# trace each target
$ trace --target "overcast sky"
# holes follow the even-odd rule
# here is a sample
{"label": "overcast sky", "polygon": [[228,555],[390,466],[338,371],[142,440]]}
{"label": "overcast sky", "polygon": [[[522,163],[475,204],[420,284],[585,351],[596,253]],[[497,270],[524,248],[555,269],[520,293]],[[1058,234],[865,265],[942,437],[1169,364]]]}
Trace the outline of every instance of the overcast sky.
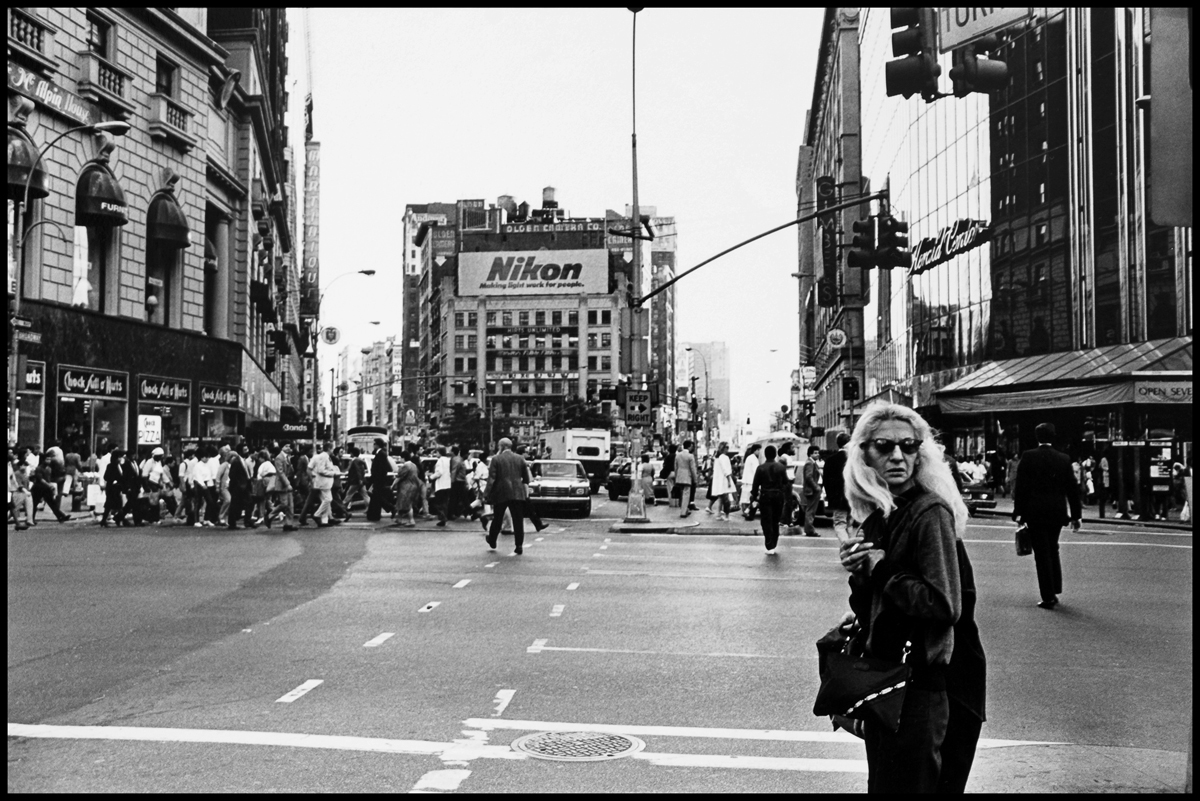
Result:
{"label": "overcast sky", "polygon": [[[352,270],[374,268],[375,277],[347,276],[329,291],[322,306],[322,324],[340,327],[344,340],[335,348],[321,347],[325,375],[335,352],[401,333],[401,219],[405,204],[480,198],[491,204],[503,193],[539,208],[543,186],[555,186],[560,206],[571,216],[593,217],[631,202],[632,60],[633,15],[624,8],[558,9],[421,9],[357,10],[313,8],[310,14],[315,140],[321,142],[321,286]],[[753,235],[796,218],[794,181],[805,116],[812,96],[822,9],[648,9],[637,14],[636,70],[639,202],[677,220],[679,273]],[[677,341],[724,341],[730,350],[733,412],[765,431],[766,415],[788,401],[789,373],[798,363],[797,242],[795,229],[786,229],[705,266],[677,284]],[[303,106],[307,83],[303,11],[289,10],[290,128],[298,156],[303,153]]]}

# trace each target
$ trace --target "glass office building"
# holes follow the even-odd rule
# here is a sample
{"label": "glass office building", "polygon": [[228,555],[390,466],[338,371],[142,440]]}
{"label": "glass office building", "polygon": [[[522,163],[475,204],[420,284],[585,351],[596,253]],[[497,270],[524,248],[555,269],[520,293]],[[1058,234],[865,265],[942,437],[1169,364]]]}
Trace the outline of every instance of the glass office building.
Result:
{"label": "glass office building", "polygon": [[[991,93],[937,99],[886,97],[884,64],[892,59],[889,9],[860,9],[858,35],[862,185],[867,192],[889,187],[891,213],[909,223],[913,270],[870,270],[862,323],[863,390],[857,408],[881,396],[909,403],[939,427],[960,456],[1032,448],[1034,423],[1055,422],[1063,449],[1079,452],[1125,443],[1112,455],[1126,464],[1130,500],[1144,491],[1146,454],[1170,448],[1172,458],[1183,458],[1191,443],[1192,229],[1156,225],[1149,216],[1149,123],[1138,99],[1149,94],[1149,9],[1034,9],[1034,17],[1002,31],[996,56],[1009,66],[1007,87]],[[951,53],[941,55],[941,90],[951,92]]]}

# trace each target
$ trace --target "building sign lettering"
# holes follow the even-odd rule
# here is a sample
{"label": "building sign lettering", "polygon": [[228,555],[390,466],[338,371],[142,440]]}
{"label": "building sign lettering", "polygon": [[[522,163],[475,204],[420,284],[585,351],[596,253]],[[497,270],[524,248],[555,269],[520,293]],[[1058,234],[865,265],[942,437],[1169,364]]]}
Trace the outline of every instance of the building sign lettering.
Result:
{"label": "building sign lettering", "polygon": [[1193,399],[1191,381],[1136,381],[1134,402],[1141,403],[1191,404]]}
{"label": "building sign lettering", "polygon": [[304,219],[303,223],[304,253],[301,274],[301,293],[299,314],[303,317],[318,317],[320,301],[319,276],[319,230],[320,208],[319,201],[320,179],[320,143],[310,141],[305,144],[306,161],[304,187]]}
{"label": "building sign lettering", "polygon": [[24,391],[34,392],[39,393],[44,392],[45,384],[44,385],[45,362],[30,360],[26,362],[25,387]]}
{"label": "building sign lettering", "polygon": [[140,379],[138,387],[138,401],[169,403],[183,405],[191,404],[191,381],[144,375]]}
{"label": "building sign lettering", "polygon": [[578,336],[578,326],[487,326],[486,331],[487,335],[557,335]]}
{"label": "building sign lettering", "polygon": [[128,384],[128,373],[102,370],[61,364],[58,368],[58,392],[65,394],[98,398],[127,400]]}
{"label": "building sign lettering", "polygon": [[94,123],[92,110],[80,97],[43,77],[9,61],[8,68],[8,84],[9,88],[36,101],[46,108],[81,124],[90,124]]}
{"label": "building sign lettering", "polygon": [[237,409],[239,405],[239,389],[235,387],[228,387],[204,384],[200,384],[200,403],[204,406],[232,409]]}
{"label": "building sign lettering", "polygon": [[458,254],[460,296],[533,294],[546,295],[608,294],[608,252],[603,249],[575,250],[508,252],[469,252]]}
{"label": "building sign lettering", "polygon": [[971,250],[991,240],[993,233],[991,226],[987,222],[962,218],[952,225],[941,230],[936,238],[923,238],[912,251],[913,262],[909,275],[918,275],[961,254]]}
{"label": "building sign lettering", "polygon": [[506,223],[501,226],[501,233],[508,234],[540,233],[551,232],[599,232],[604,230],[604,223],[600,220],[592,221],[541,223]]}

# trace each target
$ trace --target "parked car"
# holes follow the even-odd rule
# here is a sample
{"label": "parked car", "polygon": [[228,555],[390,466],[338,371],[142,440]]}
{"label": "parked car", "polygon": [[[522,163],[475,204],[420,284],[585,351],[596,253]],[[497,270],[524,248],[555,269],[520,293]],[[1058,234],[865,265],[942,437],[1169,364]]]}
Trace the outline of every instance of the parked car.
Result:
{"label": "parked car", "polygon": [[[609,473],[606,486],[610,499],[614,501],[629,495],[631,483],[631,475],[640,474],[641,462],[634,462],[630,460],[626,460]],[[665,502],[668,496],[666,479],[658,477],[662,469],[662,460],[651,460],[649,464],[653,467],[655,477],[653,483],[655,500],[661,499]]]}
{"label": "parked car", "polygon": [[529,463],[532,480],[528,487],[529,501],[537,506],[538,510],[564,510],[577,512],[585,518],[591,513],[591,489],[589,477],[583,464],[575,460],[536,460]]}
{"label": "parked car", "polygon": [[983,481],[972,483],[964,483],[962,495],[969,512],[973,517],[977,510],[982,508],[991,509],[996,507],[995,491]]}

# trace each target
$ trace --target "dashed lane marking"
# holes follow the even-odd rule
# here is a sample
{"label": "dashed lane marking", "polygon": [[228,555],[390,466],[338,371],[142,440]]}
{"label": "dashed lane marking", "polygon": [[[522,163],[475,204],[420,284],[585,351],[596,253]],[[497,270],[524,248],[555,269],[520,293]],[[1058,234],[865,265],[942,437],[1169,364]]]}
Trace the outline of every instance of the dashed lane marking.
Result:
{"label": "dashed lane marking", "polygon": [[466,769],[442,769],[428,772],[422,776],[409,793],[440,792],[455,792],[466,778],[470,776],[471,771]]}
{"label": "dashed lane marking", "polygon": [[392,632],[385,632],[370,640],[364,643],[363,647],[377,647],[387,640],[396,635]]}
{"label": "dashed lane marking", "polygon": [[632,570],[627,571],[591,569],[584,565],[583,569],[590,575],[626,576],[672,578],[689,579],[708,579],[738,581],[771,581],[794,582],[799,578],[810,580],[835,581],[845,582],[845,575],[824,575],[813,573],[806,573],[800,576],[784,577],[743,574],[708,574],[668,573]]}
{"label": "dashed lane marking", "polygon": [[510,703],[515,694],[515,689],[502,689],[497,692],[493,702],[496,708],[493,713],[493,717],[499,717]]}
{"label": "dashed lane marking", "polygon": [[560,617],[565,609],[565,605],[561,604],[557,604],[552,607],[552,609],[550,613],[550,617]]}
{"label": "dashed lane marking", "polygon": [[453,585],[453,589],[460,589],[466,587],[470,583],[471,579],[464,579]]}
{"label": "dashed lane marking", "polygon": [[534,540],[536,542],[540,542],[544,540],[544,537],[539,537]]}
{"label": "dashed lane marking", "polygon": [[486,568],[493,568],[499,563],[497,562],[492,562],[494,563],[489,563],[484,566]]}
{"label": "dashed lane marking", "polygon": [[423,613],[427,613],[435,608],[440,605],[440,602],[430,602],[416,611]]}
{"label": "dashed lane marking", "polygon": [[576,590],[580,586],[580,582],[571,582],[565,589],[569,591]]}
{"label": "dashed lane marking", "polygon": [[303,696],[316,687],[322,684],[324,680],[316,679],[312,679],[304,682],[300,685],[286,694],[276,700],[277,703],[291,703]]}

